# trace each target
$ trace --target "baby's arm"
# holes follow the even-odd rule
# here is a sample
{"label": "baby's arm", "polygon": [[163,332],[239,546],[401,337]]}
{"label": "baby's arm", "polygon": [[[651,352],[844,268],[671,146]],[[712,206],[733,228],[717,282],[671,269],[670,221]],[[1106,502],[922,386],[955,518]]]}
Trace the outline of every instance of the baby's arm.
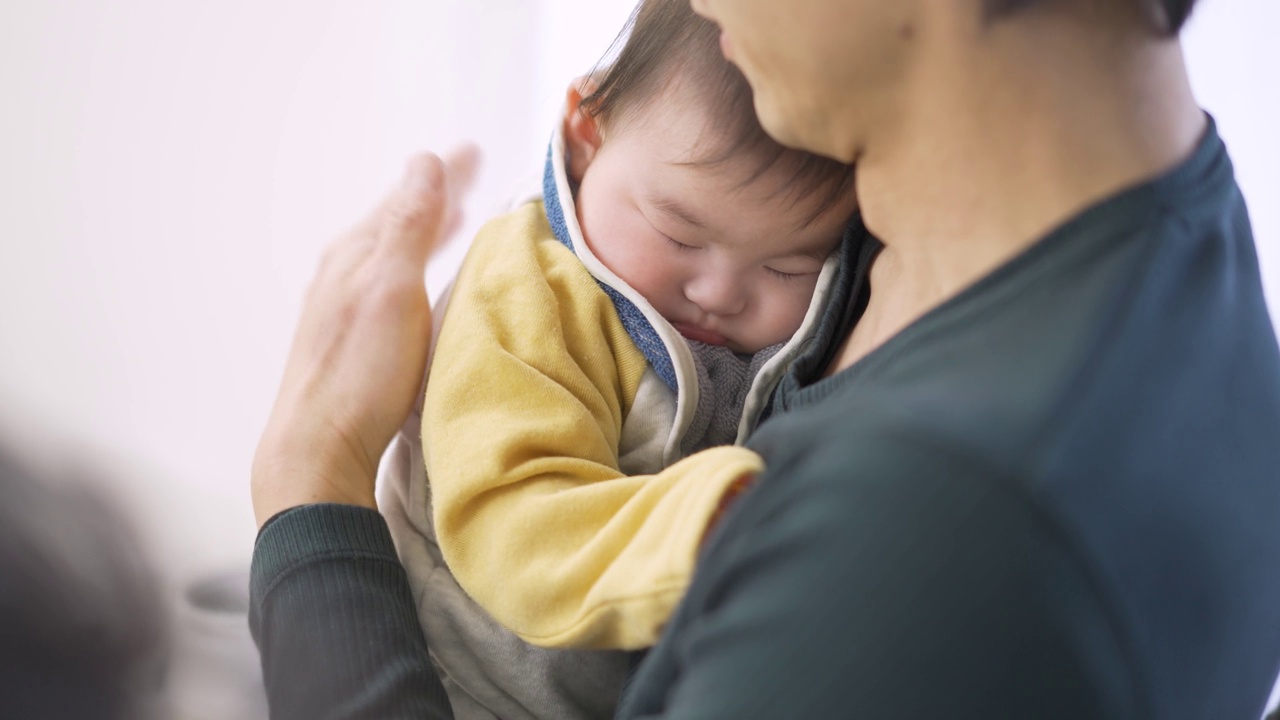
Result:
{"label": "baby's arm", "polygon": [[[617,467],[621,426],[647,365],[620,323],[611,303],[574,256],[550,236],[535,205],[491,223],[476,240],[452,297],[432,368],[424,411],[423,440],[434,505],[436,534],[448,565],[463,588],[496,619],[529,642],[546,646],[637,648],[653,644],[690,580],[699,544],[725,493],[741,478],[762,468],[757,455],[740,447],[715,448],[690,457],[653,476],[624,476]],[[525,242],[532,233],[545,240]]]}

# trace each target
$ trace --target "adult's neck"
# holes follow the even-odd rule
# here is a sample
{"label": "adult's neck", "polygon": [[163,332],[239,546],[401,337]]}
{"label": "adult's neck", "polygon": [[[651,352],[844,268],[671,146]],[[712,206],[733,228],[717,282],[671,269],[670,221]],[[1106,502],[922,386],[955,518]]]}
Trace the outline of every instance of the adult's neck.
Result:
{"label": "adult's neck", "polygon": [[868,228],[886,244],[885,269],[913,298],[902,301],[921,313],[999,266],[1058,225],[1098,201],[1174,167],[1192,152],[1207,122],[1192,96],[1179,42],[1122,28],[1100,32],[1107,19],[1088,16],[1099,3],[1049,3],[983,27],[943,37],[923,37],[934,29],[920,27],[922,52],[900,91],[892,124],[868,130],[858,161],[858,196]]}

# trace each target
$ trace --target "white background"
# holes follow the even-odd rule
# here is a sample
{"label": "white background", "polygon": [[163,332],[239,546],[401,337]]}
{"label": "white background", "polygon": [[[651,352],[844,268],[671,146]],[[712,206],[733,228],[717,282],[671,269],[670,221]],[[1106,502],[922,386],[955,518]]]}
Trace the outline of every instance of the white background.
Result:
{"label": "white background", "polygon": [[[223,0],[217,4],[184,0],[8,0],[0,8],[0,409],[9,434],[35,438],[52,433],[75,440],[114,476],[112,487],[142,519],[167,567],[177,574],[247,558],[255,532],[247,494],[247,468],[280,371],[300,299],[322,244],[365,212],[417,148],[439,149],[472,137],[487,149],[488,164],[472,215],[488,213],[538,170],[544,143],[570,78],[591,68],[625,20],[632,0]],[[1274,308],[1280,295],[1280,49],[1280,9],[1268,0],[1204,0],[1184,38],[1199,99],[1218,119],[1251,209],[1266,284]]]}
{"label": "white background", "polygon": [[192,568],[247,558],[255,532],[247,492],[247,472],[256,437],[269,409],[301,298],[322,245],[366,212],[417,149],[445,149],[462,138],[479,140],[488,162],[472,215],[486,213],[538,171],[551,124],[570,78],[591,68],[627,17],[631,2],[494,0],[224,0],[214,3],[167,0],[11,0],[0,7],[0,419],[27,437],[52,431],[74,439],[95,457],[108,454],[119,490],[159,534],[164,559]]}

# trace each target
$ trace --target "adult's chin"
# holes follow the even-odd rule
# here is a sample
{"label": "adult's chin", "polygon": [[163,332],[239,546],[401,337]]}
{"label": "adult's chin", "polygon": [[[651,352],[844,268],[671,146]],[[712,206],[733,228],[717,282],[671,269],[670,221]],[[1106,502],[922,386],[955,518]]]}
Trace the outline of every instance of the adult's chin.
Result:
{"label": "adult's chin", "polygon": [[805,105],[786,93],[771,93],[769,86],[763,83],[753,94],[755,110],[761,126],[767,134],[781,145],[848,163],[853,160],[847,156],[847,149],[833,142],[838,136],[828,131],[828,126],[819,112],[806,110]]}
{"label": "adult's chin", "polygon": [[766,83],[761,83],[760,86],[753,85],[753,100],[756,114],[762,127],[768,135],[781,144],[788,147],[812,152],[813,151],[806,143],[805,134],[801,131],[800,122],[802,118],[798,117],[793,108],[772,93]]}

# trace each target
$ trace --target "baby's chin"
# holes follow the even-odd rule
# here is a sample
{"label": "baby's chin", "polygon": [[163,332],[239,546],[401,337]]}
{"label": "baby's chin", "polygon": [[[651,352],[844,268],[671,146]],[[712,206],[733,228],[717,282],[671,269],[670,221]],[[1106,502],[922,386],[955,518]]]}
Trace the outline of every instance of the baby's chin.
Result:
{"label": "baby's chin", "polygon": [[762,351],[772,348],[777,348],[790,340],[800,329],[799,325],[785,334],[772,337],[760,337],[747,339],[743,338],[733,338],[725,345],[736,353],[747,355],[754,355]]}
{"label": "baby's chin", "polygon": [[771,341],[757,339],[753,341],[745,342],[727,338],[724,342],[713,344],[718,347],[722,347],[740,356],[749,357],[769,349],[776,349],[788,340],[790,336]]}
{"label": "baby's chin", "polygon": [[742,362],[750,361],[763,351],[771,349],[775,350],[779,348],[782,343],[777,343],[773,345],[752,349],[748,346],[742,346],[734,344],[721,344],[713,345],[704,343],[691,339],[686,339],[690,347],[696,354],[707,353],[728,353],[734,355]]}

